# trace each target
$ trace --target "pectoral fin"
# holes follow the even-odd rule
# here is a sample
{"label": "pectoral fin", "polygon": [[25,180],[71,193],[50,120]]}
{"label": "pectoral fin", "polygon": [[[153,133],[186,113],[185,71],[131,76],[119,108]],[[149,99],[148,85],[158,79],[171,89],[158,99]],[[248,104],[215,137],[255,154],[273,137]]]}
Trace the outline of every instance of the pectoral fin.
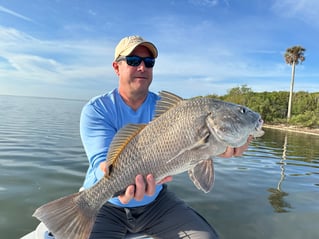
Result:
{"label": "pectoral fin", "polygon": [[188,171],[189,176],[192,181],[197,188],[205,192],[205,193],[209,192],[212,188],[214,183],[214,170],[213,161],[212,159],[208,159],[200,162],[193,168]]}

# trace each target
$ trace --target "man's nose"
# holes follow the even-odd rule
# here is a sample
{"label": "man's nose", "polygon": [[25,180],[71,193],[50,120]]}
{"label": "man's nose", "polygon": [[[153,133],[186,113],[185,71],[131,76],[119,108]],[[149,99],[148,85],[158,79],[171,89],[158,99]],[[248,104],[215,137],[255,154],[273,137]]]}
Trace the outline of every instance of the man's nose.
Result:
{"label": "man's nose", "polygon": [[137,70],[140,71],[144,72],[146,67],[144,61],[142,61],[138,67]]}

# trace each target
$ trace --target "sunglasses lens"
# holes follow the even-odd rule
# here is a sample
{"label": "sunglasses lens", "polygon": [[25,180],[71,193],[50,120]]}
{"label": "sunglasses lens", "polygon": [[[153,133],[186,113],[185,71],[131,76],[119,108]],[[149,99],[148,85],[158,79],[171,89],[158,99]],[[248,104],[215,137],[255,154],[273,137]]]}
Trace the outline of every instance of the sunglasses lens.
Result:
{"label": "sunglasses lens", "polygon": [[153,67],[155,63],[155,59],[150,57],[146,57],[144,58],[137,56],[127,56],[126,59],[127,64],[131,66],[133,66],[135,67],[140,65],[143,60],[144,62],[144,63],[147,68],[151,68]]}
{"label": "sunglasses lens", "polygon": [[148,68],[152,68],[153,67],[155,63],[155,59],[153,58],[146,57],[145,59],[144,57],[144,62],[146,67]]}
{"label": "sunglasses lens", "polygon": [[126,59],[127,64],[131,66],[136,66],[140,65],[141,61],[142,63],[142,58],[141,58],[137,56],[127,56]]}

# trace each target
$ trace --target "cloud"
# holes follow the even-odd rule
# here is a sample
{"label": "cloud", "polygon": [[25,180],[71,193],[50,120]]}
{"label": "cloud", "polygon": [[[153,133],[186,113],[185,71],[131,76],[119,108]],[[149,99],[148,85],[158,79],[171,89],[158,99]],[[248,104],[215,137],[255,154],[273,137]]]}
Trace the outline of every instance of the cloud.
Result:
{"label": "cloud", "polygon": [[[88,95],[93,95],[91,88],[95,88],[97,92],[105,83],[107,77],[114,79],[114,74],[111,67],[111,62],[113,51],[108,48],[107,42],[91,41],[52,41],[38,39],[15,29],[0,26],[0,68],[1,94],[7,85],[16,85],[12,88],[18,89],[28,95],[36,94],[45,95],[54,88],[61,87],[55,93],[60,97],[66,97],[61,92],[73,91],[76,92],[80,89],[86,90]],[[39,85],[43,86],[43,91],[31,93],[32,89],[38,89]],[[82,98],[89,97],[81,92]]]}
{"label": "cloud", "polygon": [[13,16],[17,17],[26,21],[33,22],[34,22],[33,20],[16,12],[6,8],[0,5],[0,11],[3,12],[4,12]]}
{"label": "cloud", "polygon": [[[0,26],[0,54],[3,58],[0,62],[6,68],[0,68],[0,81],[18,81],[17,87],[33,87],[38,90],[38,85],[46,85],[47,92],[57,87],[62,87],[58,93],[83,89],[84,94],[93,96],[101,91],[101,87],[108,89],[115,87],[117,82],[111,65],[115,42],[93,39],[70,41],[72,40],[43,40],[29,35],[16,29],[3,27]],[[154,71],[154,81],[151,89],[157,92],[163,89],[172,90],[184,97],[188,97],[202,94],[223,93],[234,85],[249,84],[250,79],[263,76],[279,74],[282,69],[274,70],[273,63],[261,65],[246,57],[247,51],[237,47],[238,41],[236,45],[220,37],[209,39],[208,45],[196,44],[196,39],[188,38],[189,33],[185,30],[178,30],[181,23],[175,27],[174,38],[166,38],[162,35],[156,39],[162,49]],[[205,33],[209,35],[216,35],[221,29],[211,28],[209,23],[201,23],[192,28],[195,35],[203,36],[204,29],[215,29]],[[166,34],[171,34],[167,29]],[[186,54],[184,49],[188,49]],[[237,78],[236,82],[232,80]]]}
{"label": "cloud", "polygon": [[220,0],[189,0],[189,4],[190,3],[197,6],[203,6],[212,7],[218,5],[219,1]]}
{"label": "cloud", "polygon": [[319,14],[318,16],[319,8],[319,2],[317,1],[301,0],[296,1],[294,0],[276,0],[273,4],[272,9],[277,15],[288,18],[296,18],[301,20],[305,22],[310,25],[319,27]]}

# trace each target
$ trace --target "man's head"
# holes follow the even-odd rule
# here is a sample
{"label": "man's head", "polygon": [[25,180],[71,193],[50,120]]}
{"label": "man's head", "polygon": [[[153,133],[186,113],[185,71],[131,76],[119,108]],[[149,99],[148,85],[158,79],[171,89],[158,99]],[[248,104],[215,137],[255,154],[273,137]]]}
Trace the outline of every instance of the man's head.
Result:
{"label": "man's head", "polygon": [[138,36],[130,36],[124,38],[120,41],[116,47],[115,52],[113,66],[114,69],[119,78],[119,91],[122,97],[128,99],[133,97],[142,99],[146,97],[150,85],[152,81],[153,75],[153,67],[155,63],[155,59],[158,55],[158,51],[153,43],[146,41],[142,38]]}

